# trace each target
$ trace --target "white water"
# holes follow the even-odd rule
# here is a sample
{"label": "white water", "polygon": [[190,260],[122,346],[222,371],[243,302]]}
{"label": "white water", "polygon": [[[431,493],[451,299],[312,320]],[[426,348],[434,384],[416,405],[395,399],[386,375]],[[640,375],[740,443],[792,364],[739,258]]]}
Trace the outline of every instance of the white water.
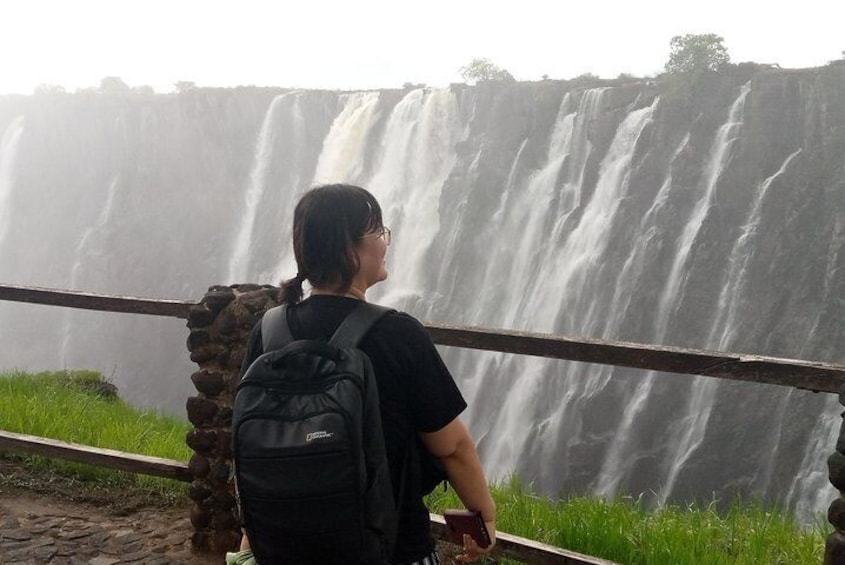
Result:
{"label": "white water", "polygon": [[[580,222],[568,236],[559,254],[546,265],[539,265],[534,278],[550,288],[530,296],[519,322],[523,324],[534,323],[542,329],[552,327],[559,312],[579,308],[578,302],[590,295],[584,291],[587,280],[592,278],[599,267],[597,259],[603,254],[608,242],[609,227],[612,223],[619,203],[627,190],[630,169],[637,144],[659,101],[655,99],[651,106],[631,112],[620,124],[608,151],[600,165],[597,185],[581,216]],[[548,436],[542,443],[552,448],[564,443],[563,450],[568,451],[579,434],[580,423],[570,418],[579,411],[577,405],[599,392],[606,384],[609,372],[603,368],[579,379],[567,379],[567,388],[562,399],[547,421],[540,422],[536,428],[525,425],[524,415],[532,412],[544,390],[548,364],[533,360],[517,360],[511,356],[496,370],[502,374],[514,376],[513,393],[506,404],[495,414],[492,426],[500,432],[485,452],[485,460],[500,472],[516,468],[531,432],[536,431]],[[559,121],[564,134],[568,137],[571,120],[563,119]],[[544,239],[541,234],[535,234],[534,248],[540,248]],[[491,374],[475,374],[480,379],[491,379]],[[568,143],[559,142],[558,149],[569,149]],[[588,312],[582,321],[586,326],[591,323]],[[567,435],[567,440],[561,440],[560,433]]]}
{"label": "white water", "polygon": [[[563,248],[551,264],[551,270],[544,279],[550,283],[550,296],[559,298],[558,302],[538,301],[529,320],[541,320],[540,327],[588,335],[587,329],[595,324],[591,316],[593,304],[586,300],[588,283],[602,266],[600,261],[609,243],[610,228],[613,224],[620,205],[627,192],[634,151],[643,129],[650,120],[659,99],[655,99],[651,106],[631,112],[620,125],[610,147],[599,168],[599,178],[592,196],[585,207],[579,223],[566,238]],[[558,312],[567,312],[567,317],[579,321],[566,324],[564,328],[553,327]]]}
{"label": "white water", "polygon": [[[375,174],[365,183],[380,202],[384,215],[395,236],[388,253],[387,264],[390,274],[390,284],[378,290],[389,293],[381,296],[381,300],[407,308],[420,301],[425,293],[425,273],[436,266],[436,257],[426,260],[430,248],[440,230],[439,209],[442,188],[456,161],[454,146],[465,137],[465,128],[457,116],[457,102],[453,93],[447,89],[428,91],[419,89],[410,92],[396,105],[390,115],[375,158]],[[394,268],[395,258],[400,258],[402,268]]]}
{"label": "white water", "polygon": [[754,258],[754,245],[757,231],[761,221],[761,211],[763,202],[773,182],[783,175],[790,163],[803,150],[799,148],[789,155],[778,170],[760,184],[747,221],[742,228],[742,232],[736,241],[728,259],[729,270],[722,284],[716,311],[716,318],[707,339],[707,347],[720,351],[729,351],[738,330],[737,317],[739,313],[739,302],[745,294],[744,286],[748,269]]}
{"label": "white water", "polygon": [[[750,82],[742,87],[739,97],[732,106],[726,123],[721,126],[711,149],[710,157],[705,170],[705,184],[702,196],[697,202],[681,236],[676,256],[672,266],[667,287],[661,298],[658,316],[658,342],[664,342],[669,319],[668,310],[675,306],[686,281],[687,271],[686,267],[692,246],[711,207],[717,184],[732,155],[731,150],[740,133],[746,98],[750,90]],[[670,448],[669,460],[671,465],[658,494],[658,502],[663,505],[671,495],[679,475],[689,459],[702,443],[713,406],[713,400],[719,385],[718,380],[698,377],[692,385],[685,411],[686,416],[681,419],[676,427],[675,442]],[[713,348],[709,342],[704,348]]]}
{"label": "white water", "polygon": [[[585,273],[578,269],[578,255],[593,243],[588,240],[594,234],[600,239],[603,226],[607,227],[605,212],[601,207],[606,204],[613,206],[611,193],[621,188],[617,185],[618,177],[627,163],[625,154],[605,157],[602,162],[603,194],[597,186],[592,200],[587,204],[580,223],[568,234],[570,217],[581,207],[585,172],[594,147],[590,140],[589,129],[600,114],[602,97],[607,89],[593,89],[584,93],[573,121],[568,162],[565,170],[561,196],[547,236],[533,242],[533,263],[530,271],[538,275],[525,280],[526,292],[519,300],[512,302],[508,317],[513,327],[564,334],[578,332],[571,320],[561,324],[558,319],[563,304],[549,304],[542,300],[531,301],[530,297],[573,298],[577,290],[569,286],[569,281]],[[630,127],[640,125],[630,122],[624,131],[620,125],[613,146],[617,152],[626,150],[624,144],[632,142]],[[589,259],[582,255],[580,267],[589,267]],[[591,223],[594,218],[599,223],[595,232]],[[612,178],[607,177],[608,171]]]}
{"label": "white water", "polygon": [[343,108],[333,123],[323,145],[316,169],[314,181],[319,184],[336,183],[361,184],[364,160],[363,155],[374,125],[378,119],[378,104],[380,96],[378,92],[359,92],[342,97]]}
{"label": "white water", "polygon": [[[662,215],[666,213],[666,206],[672,186],[671,169],[679,155],[687,148],[690,137],[687,133],[673,154],[668,175],[657,193],[651,206],[644,216],[633,239],[639,243],[633,247],[616,281],[613,300],[607,311],[619,313],[615,319],[618,323],[634,298],[633,290],[636,282],[643,277],[647,254],[660,245],[659,221]],[[651,394],[655,380],[659,375],[654,371],[649,371],[639,382],[624,410],[623,416],[611,441],[595,484],[595,493],[611,498],[617,496],[620,483],[630,470],[634,459],[633,449],[636,431],[635,422],[641,415]],[[605,330],[604,337],[613,338],[619,328]]]}
{"label": "white water", "polygon": [[[794,479],[785,499],[790,506],[794,506],[793,514],[799,523],[810,525],[816,524],[819,512],[823,511],[840,494],[829,482],[827,466],[823,462],[836,444],[842,422],[841,406],[833,396],[828,401],[828,409],[819,415],[818,420],[811,433],[805,448],[799,469],[799,473]],[[788,422],[788,416],[784,414],[783,420]]]}
{"label": "white water", "polygon": [[[91,260],[91,256],[102,252],[102,243],[97,246],[93,240],[105,237],[105,232],[112,221],[115,197],[118,192],[120,177],[119,173],[110,182],[106,195],[106,199],[94,224],[86,228],[75,249],[75,259],[71,270],[68,289],[84,291],[89,289],[79,287],[80,272],[84,265]],[[68,367],[69,344],[73,333],[74,317],[75,312],[71,309],[65,309],[60,341],[60,361],[63,367]]]}
{"label": "white water", "polygon": [[[558,181],[564,161],[570,156],[575,121],[578,114],[572,107],[572,97],[568,92],[561,102],[550,138],[546,156],[546,163],[542,168],[530,171],[527,178],[517,180],[518,167],[528,140],[522,142],[511,167],[497,207],[482,238],[491,241],[501,240],[499,244],[493,248],[489,260],[485,261],[482,282],[490,299],[476,301],[476,308],[467,315],[468,324],[508,328],[514,327],[519,314],[517,307],[519,303],[511,293],[513,288],[521,288],[524,283],[524,273],[529,271],[537,257],[537,247],[545,239],[549,226],[547,221],[549,208],[554,202]],[[501,233],[523,233],[523,238],[500,238]],[[509,304],[510,308],[491,309],[490,305],[496,303]],[[502,264],[512,266],[504,276],[499,272]],[[574,209],[575,202],[569,202],[569,213]],[[573,193],[563,190],[562,197]]]}
{"label": "white water", "polygon": [[[550,138],[545,167],[531,172],[520,184],[515,181],[517,165],[525,147],[524,141],[510,169],[506,186],[485,237],[493,241],[500,240],[502,244],[491,249],[491,255],[485,263],[484,285],[488,299],[477,303],[474,315],[469,318],[469,323],[505,327],[512,326],[516,318],[515,311],[492,307],[497,303],[513,303],[513,297],[508,301],[507,292],[523,286],[525,273],[530,271],[532,262],[536,257],[535,250],[545,237],[545,218],[554,197],[555,188],[563,161],[569,156],[576,113],[571,111],[571,98],[568,93],[561,103]],[[489,374],[518,371],[523,375],[514,386],[521,392],[497,414],[497,426],[509,429],[510,433],[497,437],[486,451],[487,460],[512,463],[534,430],[532,425],[512,425],[519,421],[530,403],[541,390],[544,362],[534,359],[525,359],[521,366],[514,366],[512,357],[498,354],[489,357],[467,377],[465,388],[467,394],[474,396]],[[500,239],[502,233],[523,233],[521,238]],[[502,264],[512,266],[504,276],[498,270]]]}
{"label": "white water", "polygon": [[726,122],[720,127],[710,151],[710,156],[705,169],[705,179],[701,194],[684,228],[678,243],[678,248],[671,268],[666,287],[661,297],[657,319],[658,324],[656,333],[657,343],[663,343],[670,318],[671,310],[677,305],[677,301],[682,292],[682,287],[686,281],[686,267],[693,244],[712,205],[712,201],[718,181],[731,156],[731,148],[738,138],[745,101],[750,89],[750,82],[743,86],[739,95],[732,105]]}
{"label": "white water", "polygon": [[250,271],[252,254],[250,252],[257,215],[268,183],[267,174],[277,134],[276,121],[282,108],[287,109],[287,104],[292,101],[290,112],[293,118],[292,136],[301,143],[301,133],[303,129],[303,119],[298,103],[299,98],[298,93],[287,93],[275,97],[265,115],[257,141],[249,184],[245,196],[243,212],[239,215],[242,219],[233,250],[228,263],[228,270],[225,281],[229,284],[243,282],[255,274]]}
{"label": "white water", "polygon": [[11,219],[11,196],[14,183],[15,166],[19,143],[24,129],[24,116],[19,116],[5,129],[0,144],[0,247],[4,241]]}
{"label": "white water", "polygon": [[[754,240],[761,221],[762,205],[771,185],[784,174],[792,160],[801,152],[800,147],[788,156],[777,171],[760,183],[746,223],[742,228],[742,232],[736,240],[728,260],[728,270],[722,282],[715,318],[705,344],[706,348],[718,351],[731,351],[735,343],[735,337],[740,328],[738,321],[740,302],[747,294],[746,284],[748,268],[754,257]],[[684,435],[682,455],[671,468],[667,482],[660,494],[659,500],[662,505],[671,494],[678,474],[686,461],[700,446],[707,431],[707,425],[714,406],[715,396],[719,386],[719,380],[700,378],[694,383],[684,422],[692,422]],[[769,474],[773,471],[773,459],[765,468]],[[761,489],[769,481],[770,477],[760,479]],[[780,423],[772,433],[776,438],[780,433]],[[789,399],[790,390],[781,402],[785,406]],[[778,441],[772,441],[773,455]]]}

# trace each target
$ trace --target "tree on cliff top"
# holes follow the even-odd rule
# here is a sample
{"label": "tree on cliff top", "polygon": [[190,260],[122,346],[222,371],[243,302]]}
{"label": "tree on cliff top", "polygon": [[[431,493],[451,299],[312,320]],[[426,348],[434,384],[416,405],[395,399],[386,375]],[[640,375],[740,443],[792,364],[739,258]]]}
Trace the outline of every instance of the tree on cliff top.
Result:
{"label": "tree on cliff top", "polygon": [[129,86],[120,77],[114,76],[108,76],[101,79],[99,88],[100,92],[109,93],[125,93],[131,90]]}
{"label": "tree on cliff top", "polygon": [[469,64],[459,69],[459,72],[464,80],[468,82],[475,82],[489,80],[496,80],[515,81],[514,77],[506,70],[501,68],[497,65],[487,58],[474,58]]}
{"label": "tree on cliff top", "polygon": [[670,54],[669,59],[665,66],[665,72],[672,74],[687,73],[701,71],[716,71],[730,63],[730,58],[726,48],[723,43],[724,39],[718,35],[710,33],[711,34],[689,34],[673,37],[670,42]]}

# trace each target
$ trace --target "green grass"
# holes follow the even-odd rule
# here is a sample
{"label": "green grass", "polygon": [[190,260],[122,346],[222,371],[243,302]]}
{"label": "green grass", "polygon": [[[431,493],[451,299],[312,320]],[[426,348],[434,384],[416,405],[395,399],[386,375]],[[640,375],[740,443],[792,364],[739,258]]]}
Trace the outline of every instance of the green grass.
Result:
{"label": "green grass", "polygon": [[[725,511],[718,512],[715,503],[705,507],[692,505],[683,507],[669,506],[659,510],[647,510],[641,500],[625,499],[610,501],[586,497],[577,497],[556,501],[537,496],[521,486],[518,480],[514,479],[492,488],[498,509],[497,528],[509,533],[555,545],[570,550],[630,565],[817,565],[822,562],[824,543],[828,527],[820,517],[816,525],[807,529],[797,528],[787,513],[765,510],[759,505],[736,502]],[[439,514],[444,508],[462,508],[453,490],[436,489],[429,497],[430,508]]]}
{"label": "green grass", "polygon": [[[16,372],[0,373],[0,429],[9,431],[132,453],[161,457],[187,462],[193,452],[185,443],[185,436],[190,427],[189,423],[148,411],[140,411],[131,407],[115,395],[115,389],[98,373],[90,371],[61,371],[35,374]],[[27,455],[25,459],[38,467],[71,475],[83,481],[97,481],[113,484],[134,484],[141,487],[158,489],[165,493],[184,493],[185,485],[177,481],[113,471],[92,466]]]}
{"label": "green grass", "polygon": [[[740,501],[718,511],[715,503],[708,506],[667,507],[656,511],[648,510],[640,500],[624,499],[610,501],[580,496],[558,501],[537,496],[514,479],[492,487],[498,507],[498,527],[503,531],[627,565],[817,565],[822,562],[824,539],[829,528],[821,516],[816,526],[806,529],[797,528],[787,514]],[[190,423],[148,412],[138,411],[114,396],[97,372],[69,371],[36,374],[0,373],[0,429],[123,451],[187,461],[193,452],[183,442]],[[185,487],[182,483],[43,458],[26,457],[35,467],[96,484],[154,489],[171,497],[184,496]],[[438,489],[427,498],[433,512],[462,507],[453,490]]]}

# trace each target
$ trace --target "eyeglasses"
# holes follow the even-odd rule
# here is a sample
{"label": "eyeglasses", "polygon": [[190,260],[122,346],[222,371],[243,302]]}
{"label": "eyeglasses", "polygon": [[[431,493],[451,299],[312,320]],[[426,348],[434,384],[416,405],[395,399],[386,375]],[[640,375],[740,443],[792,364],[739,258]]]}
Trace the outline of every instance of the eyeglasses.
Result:
{"label": "eyeglasses", "polygon": [[375,231],[364,235],[357,239],[364,239],[374,237],[381,237],[385,242],[388,247],[391,243],[391,232],[390,228],[384,226]]}

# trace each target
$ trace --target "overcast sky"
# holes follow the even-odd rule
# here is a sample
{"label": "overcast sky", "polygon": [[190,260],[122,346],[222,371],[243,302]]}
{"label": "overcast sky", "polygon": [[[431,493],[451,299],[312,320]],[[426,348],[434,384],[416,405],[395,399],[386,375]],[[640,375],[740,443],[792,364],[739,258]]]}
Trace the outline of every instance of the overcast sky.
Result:
{"label": "overcast sky", "polygon": [[461,80],[458,69],[475,57],[488,57],[520,80],[535,80],[546,74],[553,78],[571,78],[586,72],[609,78],[625,73],[648,75],[660,72],[668,56],[670,37],[681,34],[714,32],[722,36],[734,62],[751,60],[789,67],[817,66],[840,57],[845,47],[845,0],[805,0],[786,3],[734,0],[628,0],[536,1],[388,0],[207,1],[181,0],[0,0],[0,93],[30,93],[37,84],[59,84],[71,89],[98,85],[104,76],[119,76],[130,86],[151,85],[158,91],[170,90],[175,81],[188,80],[203,86],[256,85],[323,88],[391,88],[409,81],[441,86]]}

